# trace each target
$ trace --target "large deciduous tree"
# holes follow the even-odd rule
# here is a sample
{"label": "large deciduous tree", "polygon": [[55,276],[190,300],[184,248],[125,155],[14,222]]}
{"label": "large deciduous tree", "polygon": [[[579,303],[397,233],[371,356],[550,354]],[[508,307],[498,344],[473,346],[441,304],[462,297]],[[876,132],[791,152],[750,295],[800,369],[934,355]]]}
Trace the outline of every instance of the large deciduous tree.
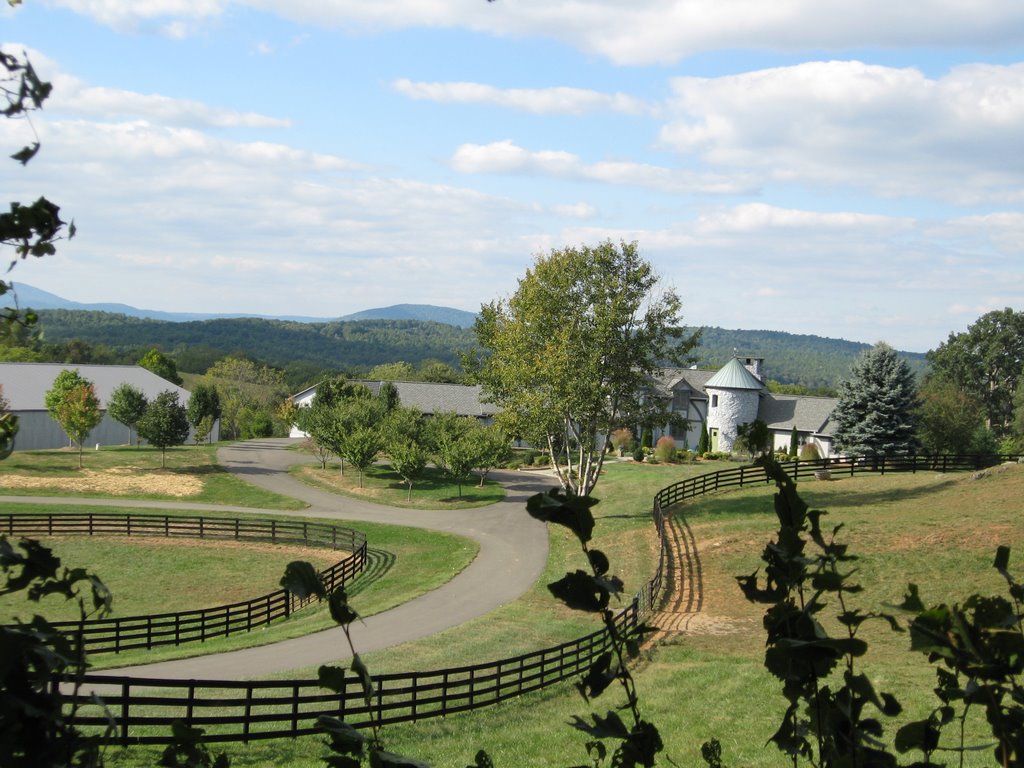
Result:
{"label": "large deciduous tree", "polygon": [[998,433],[1004,432],[1013,422],[1013,401],[1024,365],[1024,312],[1006,308],[985,314],[967,328],[966,332],[950,335],[946,342],[928,353],[932,376],[952,383],[968,394],[983,401],[989,427]]}
{"label": "large deciduous tree", "polygon": [[123,383],[112,391],[107,404],[108,413],[112,418],[128,427],[129,445],[133,443],[133,430],[144,414],[148,404],[145,394],[138,388],[128,383]]}
{"label": "large deciduous tree", "polygon": [[137,425],[139,435],[161,451],[161,468],[166,467],[166,448],[184,444],[188,438],[189,430],[189,423],[184,405],[180,404],[177,392],[168,390],[158,394],[148,406],[144,415]]}
{"label": "large deciduous tree", "polygon": [[175,361],[156,348],[151,348],[138,362],[139,365],[166,380],[172,383],[180,386],[184,381],[178,373]]}
{"label": "large deciduous tree", "polygon": [[848,455],[886,455],[911,453],[917,448],[915,415],[917,400],[914,376],[906,362],[898,357],[894,349],[882,342],[862,354],[852,366],[850,378],[840,384],[838,402],[832,416],[837,449]]}
{"label": "large deciduous tree", "polygon": [[[681,303],[674,290],[658,290],[658,280],[650,264],[639,256],[637,244],[605,242],[595,246],[568,247],[537,258],[511,297],[484,305],[474,328],[484,356],[466,363],[483,387],[486,398],[503,409],[497,421],[507,433],[547,447],[562,487],[580,496],[589,496],[598,479],[610,431],[625,421],[665,421],[664,405],[655,398],[644,399],[652,372],[665,363],[682,363],[698,336],[684,333],[681,327]],[[557,460],[564,445],[565,466]]]}
{"label": "large deciduous tree", "polygon": [[287,395],[282,372],[276,369],[260,365],[244,357],[230,356],[218,361],[206,371],[206,383],[213,385],[218,392],[221,409],[221,437],[229,439],[247,438],[253,436],[255,420],[263,414],[272,419],[282,401]]}
{"label": "large deciduous tree", "polygon": [[929,453],[947,454],[977,453],[983,446],[982,435],[985,431],[985,410],[981,401],[952,382],[932,377],[919,389],[918,433],[923,449]]}

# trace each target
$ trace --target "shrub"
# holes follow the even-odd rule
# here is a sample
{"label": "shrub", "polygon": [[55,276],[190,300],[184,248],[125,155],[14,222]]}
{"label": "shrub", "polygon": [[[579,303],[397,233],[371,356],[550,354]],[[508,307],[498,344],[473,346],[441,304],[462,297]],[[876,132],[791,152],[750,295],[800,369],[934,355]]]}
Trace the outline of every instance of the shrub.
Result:
{"label": "shrub", "polygon": [[821,457],[816,444],[811,442],[807,442],[801,448],[799,458],[802,460],[819,460]]}
{"label": "shrub", "polygon": [[642,447],[637,447],[634,451],[632,455],[633,460],[637,462],[643,462],[645,457],[645,453]]}
{"label": "shrub", "polygon": [[634,440],[634,436],[630,429],[623,427],[612,432],[610,438],[610,443],[621,455],[630,448]]}
{"label": "shrub", "polygon": [[673,438],[667,435],[659,438],[654,449],[654,455],[656,460],[660,462],[670,462],[674,460],[676,452],[675,442]]}

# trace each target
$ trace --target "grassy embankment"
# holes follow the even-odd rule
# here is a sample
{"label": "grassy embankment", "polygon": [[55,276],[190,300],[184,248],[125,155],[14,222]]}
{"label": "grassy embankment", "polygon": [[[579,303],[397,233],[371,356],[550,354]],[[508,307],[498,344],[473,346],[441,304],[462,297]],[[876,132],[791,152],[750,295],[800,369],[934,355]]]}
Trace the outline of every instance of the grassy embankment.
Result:
{"label": "grassy embankment", "polygon": [[[698,551],[700,614],[677,617],[680,631],[644,657],[636,671],[644,714],[659,726],[666,743],[665,753],[679,765],[700,765],[699,744],[714,736],[722,741],[727,765],[783,766],[789,763],[767,743],[783,707],[777,684],[764,670],[760,609],[743,601],[733,577],[758,569],[760,552],[775,530],[770,486],[697,499],[683,510]],[[1019,499],[1024,498],[1024,467],[1011,466],[976,480],[967,474],[862,476],[829,483],[806,481],[800,491],[813,506],[830,510],[829,524],[844,523],[840,537],[858,557],[858,578],[865,588],[855,601],[864,610],[887,610],[900,601],[908,581],[919,583],[925,602],[956,602],[975,591],[1002,594],[1005,585],[990,565],[995,546],[1003,542],[1016,549],[1015,572],[1024,570],[1018,556],[1024,533]],[[588,708],[568,685],[478,712],[384,730],[387,747],[430,761],[434,766],[465,766],[480,747],[488,748],[497,765],[554,766],[586,762],[586,735],[566,725],[574,716],[613,708],[622,702],[614,691]],[[546,636],[553,617],[565,613],[539,587],[516,604],[442,636],[371,656],[371,670],[414,668],[416,662],[474,660],[489,650],[488,658],[518,652],[523,635],[531,640]],[[633,467],[612,467],[599,490],[607,501],[597,508],[599,541],[632,588],[637,580],[622,567],[625,553],[641,554],[634,565],[653,562],[646,513],[651,493],[643,480],[652,480],[655,488],[677,479],[685,469]],[[906,634],[894,634],[879,622],[864,631],[872,647],[862,666],[882,690],[895,692],[906,712],[886,729],[891,736],[900,723],[924,716],[933,705],[934,672],[922,657],[909,651]],[[326,752],[318,738],[227,747],[235,766],[315,766]],[[549,578],[579,564],[576,547],[554,532]],[[131,750],[112,755],[114,766],[152,763],[153,752]],[[992,765],[988,751],[967,754],[967,766]],[[479,637],[489,624],[497,625],[488,639]],[[972,725],[972,739],[981,740],[983,731]],[[594,626],[585,618],[578,621],[581,628]]]}
{"label": "grassy embankment", "polygon": [[[693,502],[684,509],[699,553],[701,613],[676,622],[685,632],[663,643],[640,663],[637,674],[645,714],[658,724],[666,741],[666,752],[680,765],[699,765],[699,744],[710,737],[721,738],[729,765],[785,765],[780,755],[764,745],[776,725],[781,702],[776,685],[762,669],[763,642],[759,609],[742,601],[732,577],[756,570],[760,551],[774,530],[769,487],[718,495]],[[1018,548],[1024,537],[1018,502],[1024,492],[1024,468],[1011,467],[978,481],[964,474],[845,478],[833,483],[803,482],[800,490],[812,505],[831,510],[830,522],[846,524],[841,536],[861,558],[858,575],[865,588],[860,607],[881,609],[899,601],[908,580],[920,583],[926,601],[957,601],[973,591],[1000,592],[1003,584],[990,566],[994,546],[1002,542]],[[584,736],[563,723],[590,710],[567,685],[481,712],[385,730],[388,747],[430,760],[436,766],[464,766],[480,746],[488,748],[498,765],[562,765],[585,760]],[[565,631],[592,629],[590,620],[562,610],[541,586],[490,616],[439,636],[370,656],[371,670],[422,668],[489,659],[536,648]],[[631,590],[654,563],[647,508],[653,491],[691,472],[691,468],[612,466],[599,488],[597,546],[604,548]],[[907,709],[905,719],[922,716],[931,707],[932,670],[907,648],[906,635],[892,635],[879,624],[867,633],[873,647],[864,665],[881,689],[897,692]],[[319,765],[324,750],[318,738],[227,747],[235,765]],[[559,531],[552,531],[552,556],[543,583],[580,564],[577,546]],[[137,749],[111,753],[112,764],[152,764],[153,752]],[[987,753],[969,754],[966,765],[989,765]],[[612,694],[592,709],[603,711],[619,703]],[[718,465],[702,465],[696,471],[713,471]]]}

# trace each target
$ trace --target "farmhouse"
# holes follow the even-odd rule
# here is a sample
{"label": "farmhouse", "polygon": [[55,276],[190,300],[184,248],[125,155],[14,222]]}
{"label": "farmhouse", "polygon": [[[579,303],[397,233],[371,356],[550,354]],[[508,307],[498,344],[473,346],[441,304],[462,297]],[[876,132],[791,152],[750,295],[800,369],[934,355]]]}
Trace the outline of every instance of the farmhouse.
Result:
{"label": "farmhouse", "polygon": [[758,418],[766,423],[772,436],[773,448],[788,449],[793,428],[797,429],[799,444],[814,443],[822,457],[830,457],[833,441],[830,425],[830,416],[837,403],[836,398],[776,394],[768,392],[764,383],[763,358],[747,357],[732,359],[718,371],[673,368],[662,370],[653,383],[652,395],[669,401],[670,410],[681,420],[679,425],[667,425],[655,430],[654,439],[666,434],[672,436],[679,447],[695,448],[699,441],[702,424],[706,423],[713,451],[730,451],[737,436],[737,428]]}
{"label": "farmhouse", "polygon": [[[494,405],[482,401],[482,388],[478,385],[468,385],[422,382],[396,381],[393,384],[397,390],[400,403],[404,406],[418,408],[425,416],[443,412],[453,412],[460,416],[472,416],[487,424],[491,423],[498,409]],[[292,396],[292,400],[298,407],[310,406],[316,393],[315,385]],[[351,380],[350,383],[365,385],[375,397],[384,381]],[[306,434],[293,425],[290,432],[290,437],[306,437]]]}
{"label": "farmhouse", "polygon": [[[66,369],[76,370],[85,378],[93,382],[103,415],[101,422],[90,433],[84,445],[116,445],[127,444],[129,440],[128,428],[105,413],[112,391],[122,384],[130,384],[142,391],[149,401],[165,390],[176,392],[182,405],[187,404],[190,394],[187,390],[174,384],[139,366],[47,363],[0,363],[0,382],[11,411],[19,419],[19,430],[15,440],[15,450],[61,448],[69,445],[68,437],[46,409],[44,398],[59,373]],[[212,440],[219,439],[219,422],[212,433]]]}
{"label": "farmhouse", "polygon": [[[773,447],[789,449],[793,427],[797,429],[800,444],[814,443],[823,457],[830,456],[833,440],[829,420],[836,403],[836,398],[772,394],[766,390],[762,373],[763,359],[750,357],[733,359],[718,371],[676,368],[662,369],[651,383],[650,396],[666,400],[677,422],[654,429],[654,440],[666,434],[672,436],[678,447],[695,449],[699,441],[702,425],[707,424],[713,451],[730,451],[736,438],[738,426],[759,419],[766,422],[773,437]],[[394,381],[402,405],[418,407],[425,415],[452,411],[459,415],[476,417],[489,424],[497,412],[496,406],[482,401],[481,386]],[[316,385],[292,396],[296,405],[309,406],[316,392]],[[376,395],[383,381],[353,381],[368,387]],[[305,433],[293,426],[290,435],[294,437],[306,437]]]}

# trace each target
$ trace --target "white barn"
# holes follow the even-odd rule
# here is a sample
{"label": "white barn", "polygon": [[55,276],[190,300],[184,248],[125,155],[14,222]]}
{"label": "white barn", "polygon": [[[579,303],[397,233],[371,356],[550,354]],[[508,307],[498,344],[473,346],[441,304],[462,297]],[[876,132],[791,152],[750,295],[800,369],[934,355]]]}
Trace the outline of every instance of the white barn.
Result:
{"label": "white barn", "polygon": [[[52,419],[44,404],[45,393],[52,388],[53,381],[62,370],[76,370],[85,378],[94,384],[100,407],[104,411],[102,420],[90,433],[83,445],[123,445],[129,442],[129,429],[106,413],[107,403],[113,391],[123,383],[131,384],[141,390],[149,400],[165,390],[176,392],[182,405],[186,405],[190,396],[189,391],[166,380],[140,366],[49,363],[0,363],[0,384],[11,411],[19,419],[19,430],[15,440],[15,450],[29,450],[59,448],[69,446],[69,439],[57,422]],[[213,440],[219,439],[219,421],[214,427]]]}

